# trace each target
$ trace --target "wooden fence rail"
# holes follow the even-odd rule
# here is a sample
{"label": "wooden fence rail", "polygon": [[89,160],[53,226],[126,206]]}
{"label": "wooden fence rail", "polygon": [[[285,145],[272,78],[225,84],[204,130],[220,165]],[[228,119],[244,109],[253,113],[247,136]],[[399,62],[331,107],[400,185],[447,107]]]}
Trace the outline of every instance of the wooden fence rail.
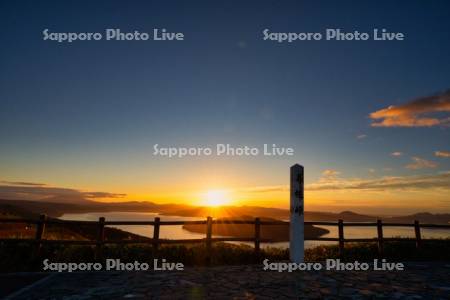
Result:
{"label": "wooden fence rail", "polygon": [[[261,226],[266,225],[274,225],[289,226],[289,222],[279,221],[262,221],[259,217],[252,220],[214,220],[210,216],[206,220],[192,221],[161,221],[158,216],[152,221],[106,221],[104,217],[100,217],[98,222],[94,221],[77,221],[52,219],[48,219],[45,215],[41,215],[38,220],[28,219],[0,219],[0,223],[24,223],[36,225],[36,233],[34,239],[18,239],[14,238],[0,239],[0,242],[8,242],[12,243],[27,242],[36,244],[36,252],[38,255],[43,244],[75,244],[96,245],[97,249],[97,255],[101,255],[102,247],[106,244],[137,244],[142,243],[151,244],[156,249],[162,244],[172,244],[205,243],[208,255],[210,256],[213,242],[254,242],[255,255],[260,255],[260,243],[274,242],[271,239],[261,239]],[[347,242],[377,242],[379,255],[383,255],[384,241],[415,241],[416,247],[420,248],[422,244],[423,240],[421,236],[421,228],[435,228],[450,229],[450,224],[420,224],[417,220],[413,223],[383,223],[380,219],[375,222],[345,222],[339,219],[338,222],[316,221],[303,222],[307,225],[330,226],[337,226],[338,230],[338,237],[331,237],[305,238],[305,240],[322,241],[331,241],[338,242],[340,255],[344,254],[344,244]],[[45,227],[50,224],[70,224],[85,225],[89,224],[98,226],[98,234],[96,240],[51,240],[45,239]],[[154,226],[153,237],[141,240],[105,240],[105,226],[110,226],[113,225],[150,225]],[[160,238],[160,226],[173,226],[174,225],[206,225],[206,237],[202,239],[164,239]],[[213,224],[254,224],[254,237],[213,237]],[[344,227],[366,227],[368,226],[377,228],[377,238],[344,238]],[[415,238],[387,238],[383,236],[383,227],[409,227],[414,228]]]}

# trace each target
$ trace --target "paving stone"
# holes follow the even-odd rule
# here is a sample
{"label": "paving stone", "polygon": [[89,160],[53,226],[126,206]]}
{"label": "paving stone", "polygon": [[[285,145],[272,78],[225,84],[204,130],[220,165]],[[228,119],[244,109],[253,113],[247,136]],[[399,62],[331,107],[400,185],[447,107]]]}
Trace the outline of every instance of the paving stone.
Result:
{"label": "paving stone", "polygon": [[[33,287],[14,299],[65,299],[69,300],[94,299],[210,299],[218,300],[225,299],[412,299],[448,299],[450,292],[450,272],[445,264],[422,263],[413,265],[401,272],[370,271],[331,272],[325,271],[283,273],[263,271],[261,265],[227,266],[204,268],[187,268],[182,272],[110,272],[58,273],[47,281],[45,287]],[[425,264],[427,272],[422,271]]]}

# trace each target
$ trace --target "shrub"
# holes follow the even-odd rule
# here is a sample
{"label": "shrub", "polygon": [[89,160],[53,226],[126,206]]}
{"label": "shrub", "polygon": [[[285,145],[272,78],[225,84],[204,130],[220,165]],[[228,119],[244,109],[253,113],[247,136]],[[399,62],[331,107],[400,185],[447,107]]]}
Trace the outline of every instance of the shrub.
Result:
{"label": "shrub", "polygon": [[[101,254],[103,258],[118,258],[123,262],[131,262],[135,261],[152,263],[154,258],[164,258],[170,262],[180,262],[187,266],[248,264],[259,263],[266,258],[272,261],[289,260],[289,249],[269,247],[261,250],[260,257],[256,257],[253,247],[244,244],[216,243],[213,245],[210,260],[204,244],[162,245],[156,250],[149,244],[108,244],[102,247]],[[101,257],[96,257],[97,250],[95,246],[75,245],[62,245],[52,244],[44,245],[41,249],[39,258],[36,254],[36,247],[32,244],[23,242],[13,244],[0,241],[0,272],[35,271],[42,271],[42,261],[47,258],[52,262],[87,262],[102,261]],[[450,239],[442,240],[424,241],[420,250],[416,249],[414,241],[388,242],[384,243],[384,259],[398,261],[433,260],[450,261]],[[377,247],[376,243],[346,243],[342,260],[347,261],[369,261],[378,257]],[[337,245],[322,245],[314,248],[305,250],[305,261],[321,261],[331,258],[339,258],[339,250]]]}

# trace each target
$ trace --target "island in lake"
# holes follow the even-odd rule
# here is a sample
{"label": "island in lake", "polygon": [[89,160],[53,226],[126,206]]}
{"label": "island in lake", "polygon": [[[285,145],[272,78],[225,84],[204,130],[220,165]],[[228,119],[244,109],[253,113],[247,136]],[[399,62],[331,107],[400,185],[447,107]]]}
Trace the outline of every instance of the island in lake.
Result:
{"label": "island in lake", "polygon": [[[255,224],[212,224],[212,231],[214,235],[242,238],[254,237],[255,233]],[[260,229],[261,239],[268,239],[274,242],[284,242],[289,241],[289,226],[285,225],[261,225]],[[305,225],[304,230],[305,238],[317,238],[330,232],[329,230],[311,225]],[[189,224],[183,225],[183,229],[193,232],[206,234],[206,224]],[[247,216],[236,218],[219,218],[215,220],[224,221],[234,219],[232,220],[254,221],[254,218]],[[271,218],[261,218],[261,221],[281,221]]]}

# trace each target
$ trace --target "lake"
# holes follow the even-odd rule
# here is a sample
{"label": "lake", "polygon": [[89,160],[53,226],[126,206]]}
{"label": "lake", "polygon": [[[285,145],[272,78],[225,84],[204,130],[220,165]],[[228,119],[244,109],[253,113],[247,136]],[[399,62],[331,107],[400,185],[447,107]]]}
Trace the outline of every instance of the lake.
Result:
{"label": "lake", "polygon": [[[160,217],[161,221],[181,221],[204,220],[206,218],[194,217],[168,216],[156,213],[142,212],[100,212],[96,213],[64,214],[59,219],[67,220],[98,221],[99,217],[105,217],[107,221],[152,221],[156,217]],[[188,231],[182,228],[182,225],[174,225],[172,226],[160,226],[160,238],[173,239],[189,239],[204,238],[205,234],[196,233]],[[376,226],[372,227],[344,227],[344,236],[347,238],[375,238],[377,235]],[[387,227],[382,229],[384,237],[415,237],[414,231],[414,227]],[[153,225],[118,225],[114,227],[136,234],[148,237],[153,237]],[[450,230],[440,229],[421,229],[422,238],[450,238]],[[305,241],[305,248],[311,248],[319,245],[330,244],[334,244],[337,242],[317,241]],[[337,226],[318,226],[329,230],[331,232],[321,237],[337,237],[338,233]],[[280,247],[284,248],[288,247],[288,242],[280,242],[278,243],[263,243],[261,247]],[[253,245],[253,243],[242,243],[244,244]],[[213,237],[222,237],[217,235],[213,235]]]}

